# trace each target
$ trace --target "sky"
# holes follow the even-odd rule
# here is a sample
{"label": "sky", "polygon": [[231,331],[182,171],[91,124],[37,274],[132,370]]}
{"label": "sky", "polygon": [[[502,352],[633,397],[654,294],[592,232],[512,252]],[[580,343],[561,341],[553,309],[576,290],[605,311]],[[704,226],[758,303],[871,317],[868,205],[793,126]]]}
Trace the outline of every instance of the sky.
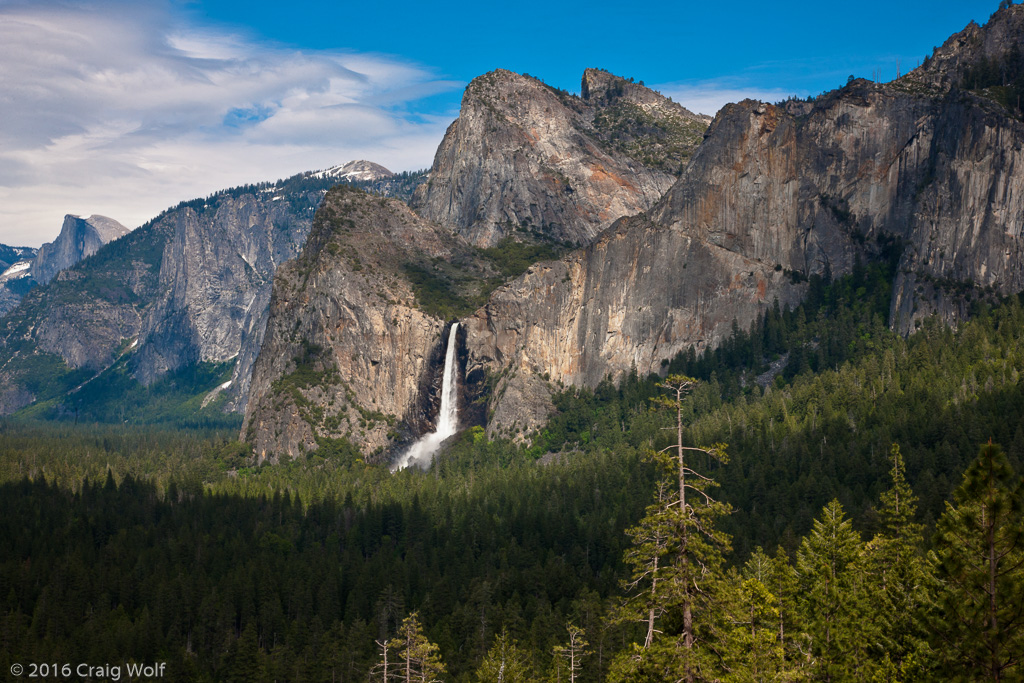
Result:
{"label": "sky", "polygon": [[133,229],[174,204],[233,186],[282,178],[365,158],[397,171],[428,168],[446,128],[457,116],[462,90],[472,78],[499,67],[528,74],[575,93],[584,69],[593,66],[642,81],[695,111],[713,115],[723,104],[749,97],[771,101],[820,93],[842,85],[849,75],[889,80],[917,65],[932,49],[973,20],[983,24],[999,3],[995,0],[865,0],[859,3],[667,2],[538,2],[498,3],[305,0],[0,0],[0,244],[37,246],[56,237],[65,214],[109,216]]}

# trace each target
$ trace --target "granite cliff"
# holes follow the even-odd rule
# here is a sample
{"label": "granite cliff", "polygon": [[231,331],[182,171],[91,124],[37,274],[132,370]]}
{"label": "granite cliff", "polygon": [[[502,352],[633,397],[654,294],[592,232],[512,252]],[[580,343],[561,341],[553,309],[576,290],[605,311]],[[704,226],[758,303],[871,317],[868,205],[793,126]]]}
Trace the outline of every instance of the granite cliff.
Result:
{"label": "granite cliff", "polygon": [[74,215],[66,215],[60,232],[55,240],[37,249],[0,246],[0,303],[0,317],[15,308],[27,292],[37,285],[49,283],[57,274],[93,254],[102,246],[126,234],[130,231],[115,220],[102,216],[94,215],[84,219]]}
{"label": "granite cliff", "polygon": [[[266,334],[255,368],[242,432],[261,461],[316,451],[382,461],[389,448],[426,427],[429,420],[428,394],[436,372],[438,348],[447,322],[425,302],[423,290],[414,286],[414,274],[439,273],[446,268],[455,273],[487,272],[474,249],[448,230],[424,220],[399,201],[369,195],[343,185],[330,191],[317,213],[312,230],[300,257],[280,267],[275,278]],[[476,280],[465,286],[480,286]]]}
{"label": "granite cliff", "polygon": [[128,229],[116,221],[107,217],[96,215],[86,218],[70,215],[66,215],[61,230],[55,241],[41,246],[32,263],[32,277],[40,284],[47,284],[60,272],[76,264],[83,259],[95,253],[102,246],[128,233]]}
{"label": "granite cliff", "polygon": [[424,217],[452,228],[477,246],[494,246],[504,237],[523,232],[551,241],[585,244],[619,217],[649,209],[672,184],[684,158],[695,148],[708,121],[642,86],[597,70],[589,70],[583,75],[584,98],[548,86],[534,78],[499,69],[473,80],[465,90],[459,118],[450,126],[438,150],[427,183],[417,190],[412,204]]}
{"label": "granite cliff", "polygon": [[[147,385],[168,371],[197,363],[230,361],[247,344],[258,347],[274,269],[281,262],[297,254],[311,224],[313,214],[326,188],[337,181],[299,177],[276,183],[238,188],[181,204],[121,238],[95,249],[91,257],[56,273],[47,284],[32,289],[18,307],[0,321],[0,413],[9,413],[40,399],[58,399],[122,359],[129,364],[132,376]],[[40,250],[44,273],[74,246],[92,244],[81,220],[70,216],[53,248]],[[252,366],[236,363],[233,387],[246,386]]]}
{"label": "granite cliff", "polygon": [[[542,265],[500,290],[467,322],[470,365],[500,378],[490,401],[490,432],[531,430],[547,419],[553,383],[593,386],[608,374],[617,377],[634,367],[641,372],[658,371],[662,360],[689,346],[715,346],[728,332],[733,319],[744,329],[773,298],[792,303],[803,295],[799,281],[811,273],[837,275],[849,272],[857,258],[870,259],[889,249],[902,249],[891,305],[890,323],[908,332],[925,316],[937,314],[951,324],[966,314],[972,297],[1024,291],[1024,258],[1020,216],[1024,214],[1024,124],[989,91],[971,92],[948,86],[932,70],[950,62],[935,58],[927,66],[886,85],[859,80],[809,102],[791,101],[778,106],[748,100],[722,109],[681,178],[647,214],[621,220],[588,247],[555,263]],[[1024,7],[1016,6],[999,11],[984,30],[1001,35],[1020,23]],[[968,39],[987,46],[988,39]]]}

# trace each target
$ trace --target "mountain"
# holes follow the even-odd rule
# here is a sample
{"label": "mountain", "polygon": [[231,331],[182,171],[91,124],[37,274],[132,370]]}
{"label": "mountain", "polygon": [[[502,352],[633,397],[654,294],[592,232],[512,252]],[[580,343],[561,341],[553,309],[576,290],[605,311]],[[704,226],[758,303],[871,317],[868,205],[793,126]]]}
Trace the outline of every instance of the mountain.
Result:
{"label": "mountain", "polygon": [[[244,403],[253,361],[262,339],[274,270],[279,264],[297,254],[311,225],[314,212],[327,189],[338,182],[335,177],[317,178],[311,172],[280,181],[236,188],[179,204],[138,229],[98,249],[91,257],[55,275],[47,284],[31,290],[18,307],[0,320],[0,412],[7,414],[35,402],[41,417],[60,417],[79,410],[84,383],[105,372],[116,372],[126,388],[123,396],[107,397],[111,401],[130,401],[129,387],[150,385],[170,373],[205,364],[228,369],[231,383],[212,410]],[[110,223],[68,217],[59,239],[44,252],[44,272],[74,245],[88,243],[89,226],[102,235]],[[94,405],[87,417],[105,420],[122,408]],[[202,394],[225,382],[207,385],[191,387]]]}
{"label": "mountain", "polygon": [[[962,74],[977,64],[962,54],[958,62],[944,59],[949,43],[927,65],[887,85],[858,80],[809,102],[793,101],[777,105],[748,101],[726,106],[717,116],[683,176],[646,215],[622,219],[587,248],[532,271],[501,290],[467,323],[470,366],[502,378],[489,398],[490,431],[531,430],[547,419],[553,387],[568,384],[595,386],[604,376],[618,377],[632,368],[652,373],[681,349],[714,347],[726,337],[734,323],[744,330],[776,298],[784,305],[802,298],[809,275],[827,277],[851,272],[857,262],[899,253],[899,264],[891,302],[890,324],[907,333],[932,313],[951,324],[967,315],[973,298],[1024,291],[1024,245],[1019,218],[1024,210],[1024,123],[988,93],[941,86],[956,78],[938,71],[953,62]],[[998,11],[982,33],[1022,37],[1022,5]]]}
{"label": "mountain", "polygon": [[35,285],[48,283],[61,271],[70,267],[94,253],[102,246],[128,233],[128,229],[113,219],[96,215],[84,219],[74,215],[66,215],[59,235],[53,242],[44,244],[40,249],[0,247],[0,264],[4,269],[0,276],[0,316],[4,315],[17,306],[25,294]]}
{"label": "mountain", "polygon": [[30,261],[34,258],[38,250],[30,247],[16,247],[0,244],[0,269],[5,271],[16,263]]}
{"label": "mountain", "polygon": [[379,198],[342,184],[329,192],[317,212],[313,228],[299,258],[280,267],[275,278],[266,335],[256,363],[242,431],[260,460],[299,455],[322,448],[350,455],[365,452],[368,458],[382,460],[387,449],[426,425],[431,383],[439,362],[437,341],[445,327],[445,319],[426,302],[422,289],[416,286],[416,277],[427,278],[432,286],[440,286],[447,269],[466,287],[466,275],[476,271],[480,277],[467,285],[478,288],[488,269],[472,246],[446,229],[421,218],[398,200]]}
{"label": "mountain", "polygon": [[64,220],[61,231],[53,242],[44,244],[39,250],[32,264],[32,277],[40,284],[47,284],[61,271],[71,267],[83,259],[95,253],[102,246],[128,233],[129,229],[112,219],[104,216],[95,215],[84,219],[77,216],[67,215]]}
{"label": "mountain", "polygon": [[386,168],[378,164],[364,160],[354,160],[341,165],[332,167],[323,171],[313,172],[311,177],[323,178],[328,177],[343,181],[352,182],[356,181],[369,182],[387,179],[395,175]]}
{"label": "mountain", "polygon": [[648,89],[602,71],[588,69],[583,76],[583,98],[555,89],[532,77],[499,69],[473,80],[466,89],[458,119],[449,127],[437,152],[427,183],[417,189],[412,205],[423,217],[452,228],[477,246],[493,246],[509,235],[530,234],[549,241],[585,244],[617,218],[649,209],[672,184],[683,163],[700,141],[709,119],[692,113]]}
{"label": "mountain", "polygon": [[15,307],[27,291],[35,284],[31,277],[31,263],[38,250],[30,247],[14,247],[0,244],[0,317]]}
{"label": "mountain", "polygon": [[[647,207],[672,183],[672,175],[702,136],[708,121],[642,86],[596,69],[584,72],[584,98],[560,92],[531,77],[500,71],[475,79],[467,88],[460,117],[444,137],[428,180],[415,191],[416,214],[403,205],[336,189],[318,212],[314,228],[300,258],[279,271],[270,308],[267,337],[256,364],[242,432],[260,459],[294,456],[321,448],[361,454],[378,461],[428,428],[434,411],[442,358],[439,341],[448,321],[478,309],[496,286],[522,272],[534,260],[555,256],[549,241],[590,241],[601,224]],[[480,223],[463,230],[432,211],[445,176],[465,191],[461,195],[468,203],[506,213],[526,206],[516,226]],[[462,385],[474,387],[462,401],[472,414],[484,387],[484,372],[469,371]],[[571,181],[555,194],[548,192],[554,175]],[[551,222],[551,217],[575,221],[572,234]],[[458,336],[462,357],[471,341],[464,331]],[[473,174],[491,174],[483,185]],[[646,165],[629,155],[645,156]],[[334,175],[354,170],[338,168]]]}
{"label": "mountain", "polygon": [[[484,306],[465,318],[465,376],[490,377],[487,391],[479,384],[464,390],[466,404],[486,403],[490,435],[523,435],[542,425],[552,410],[551,395],[565,385],[592,387],[634,369],[643,374],[657,372],[682,350],[715,348],[737,328],[746,329],[771,306],[795,305],[805,296],[809,278],[831,279],[876,258],[898,261],[890,306],[889,324],[908,333],[933,313],[951,324],[968,315],[972,299],[1024,291],[1024,263],[1021,236],[1024,125],[989,86],[966,90],[954,85],[993,57],[962,52],[952,77],[943,47],[923,67],[886,85],[859,80],[812,100],[771,104],[747,100],[721,109],[679,179],[645,210],[616,203],[619,219],[594,238],[584,230],[562,232],[568,220],[537,236],[590,242],[556,261],[540,263],[493,292]],[[531,78],[498,71],[475,80],[467,89],[460,116],[441,144],[428,183],[418,190],[413,204],[424,214],[478,244],[523,231],[519,211],[525,208],[580,220],[584,187],[551,193],[554,168],[580,170],[603,153],[602,164],[617,160],[600,148],[593,121],[615,101],[637,107],[665,104],[654,94],[600,72],[586,72],[582,98],[564,95]],[[982,32],[1016,35],[1023,7],[1011,7],[996,14]],[[387,344],[379,352],[383,364],[394,362]],[[292,325],[306,324],[298,308]],[[657,173],[628,161],[644,173]]]}

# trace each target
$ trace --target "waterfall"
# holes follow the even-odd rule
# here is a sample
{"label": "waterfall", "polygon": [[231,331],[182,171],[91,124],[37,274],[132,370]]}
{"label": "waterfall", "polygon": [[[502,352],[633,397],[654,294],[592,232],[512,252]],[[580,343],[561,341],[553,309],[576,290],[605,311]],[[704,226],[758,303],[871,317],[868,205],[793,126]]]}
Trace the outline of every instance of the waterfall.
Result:
{"label": "waterfall", "polygon": [[400,457],[391,470],[395,471],[414,465],[426,470],[430,465],[434,455],[444,440],[456,433],[458,425],[457,384],[456,336],[458,325],[457,321],[452,326],[449,334],[444,366],[441,393],[441,402],[435,431],[420,438]]}

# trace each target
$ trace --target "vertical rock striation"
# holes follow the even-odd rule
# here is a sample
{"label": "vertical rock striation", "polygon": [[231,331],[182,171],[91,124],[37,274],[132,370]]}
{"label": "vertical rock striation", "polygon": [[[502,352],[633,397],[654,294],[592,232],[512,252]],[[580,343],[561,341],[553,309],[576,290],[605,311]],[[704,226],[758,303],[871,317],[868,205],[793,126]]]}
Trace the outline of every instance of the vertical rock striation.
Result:
{"label": "vertical rock striation", "polygon": [[490,405],[490,432],[529,430],[544,422],[550,409],[550,382],[594,386],[606,375],[658,371],[661,362],[688,346],[713,347],[729,332],[733,320],[744,329],[772,299],[794,304],[802,296],[801,275],[848,273],[858,257],[867,259],[896,248],[901,254],[889,321],[906,333],[924,316],[938,314],[951,324],[966,314],[970,298],[990,292],[1008,294],[1024,290],[1024,123],[987,92],[968,92],[946,87],[950,69],[970,64],[971,54],[995,54],[1010,34],[1018,44],[1024,31],[1024,6],[999,11],[985,29],[968,28],[964,44],[986,47],[951,58],[949,42],[927,66],[887,85],[858,80],[811,102],[791,102],[777,106],[747,100],[721,110],[681,178],[645,216],[622,219],[588,247],[556,262],[539,266],[493,295],[489,303],[468,321],[471,365],[499,377]]}

